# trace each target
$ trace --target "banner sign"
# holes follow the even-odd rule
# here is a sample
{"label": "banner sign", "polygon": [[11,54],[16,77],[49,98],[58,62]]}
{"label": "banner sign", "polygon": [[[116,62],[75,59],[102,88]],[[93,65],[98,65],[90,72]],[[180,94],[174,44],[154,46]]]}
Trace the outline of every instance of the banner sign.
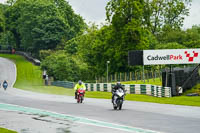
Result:
{"label": "banner sign", "polygon": [[168,49],[166,50],[144,50],[143,53],[143,61],[144,65],[149,65],[166,64],[200,64],[200,49]]}

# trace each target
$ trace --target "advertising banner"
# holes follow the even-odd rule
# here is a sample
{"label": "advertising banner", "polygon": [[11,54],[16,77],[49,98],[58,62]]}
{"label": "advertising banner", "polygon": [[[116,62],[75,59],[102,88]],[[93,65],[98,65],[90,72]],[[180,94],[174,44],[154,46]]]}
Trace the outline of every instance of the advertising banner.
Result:
{"label": "advertising banner", "polygon": [[149,65],[166,64],[200,64],[200,49],[167,49],[165,50],[144,50],[143,53],[143,61],[144,65]]}

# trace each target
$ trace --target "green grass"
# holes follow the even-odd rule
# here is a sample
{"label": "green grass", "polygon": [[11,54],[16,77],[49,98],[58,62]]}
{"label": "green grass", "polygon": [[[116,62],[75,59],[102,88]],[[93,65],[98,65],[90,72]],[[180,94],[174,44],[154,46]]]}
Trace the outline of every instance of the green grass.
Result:
{"label": "green grass", "polygon": [[9,59],[13,61],[14,62],[15,62],[17,69],[17,79],[15,84],[14,87],[18,88],[23,89],[28,86],[36,86],[40,85],[39,86],[43,85],[42,72],[43,71],[41,71],[39,66],[36,66],[26,60],[23,56],[7,54],[0,54],[0,57],[4,57]]}
{"label": "green grass", "polygon": [[148,84],[157,85],[161,86],[162,84],[161,80],[159,79],[161,78],[157,78],[153,79],[145,80],[145,82],[142,80],[135,81],[131,81],[121,82],[123,84]]}
{"label": "green grass", "polygon": [[198,84],[191,89],[186,91],[184,94],[185,95],[189,93],[198,93],[200,96],[200,84]]}
{"label": "green grass", "polygon": [[[200,97],[194,97],[180,96],[168,98],[164,98],[164,97],[162,98],[154,97],[146,95],[129,94],[127,94],[125,98],[126,100],[133,101],[151,102],[155,103],[168,104],[183,105],[196,106],[200,106]],[[109,92],[87,92],[86,95],[86,97],[92,98],[96,98],[111,99],[111,93]]]}
{"label": "green grass", "polygon": [[0,128],[0,133],[17,133],[17,132],[9,130],[4,128]]}
{"label": "green grass", "polygon": [[[18,72],[17,73],[17,80],[14,86],[15,87],[21,89],[37,92],[51,94],[63,95],[67,95],[74,96],[74,92],[72,89],[68,89],[60,87],[50,86],[43,86],[42,73],[39,66],[35,66],[31,63],[25,60],[25,58],[17,55],[0,54],[1,57],[9,58],[9,59],[13,60],[16,64]],[[145,95],[127,94],[126,96],[126,100],[135,101],[152,102],[157,103],[168,104],[185,105],[196,106],[200,106],[200,97],[191,97],[183,96],[168,98],[159,98]],[[111,93],[109,92],[86,92],[86,97],[91,98],[96,98],[111,99]],[[147,84],[161,85],[161,82],[159,78],[158,78],[154,80],[156,81],[150,80],[149,79],[149,83],[145,82]],[[129,82],[121,82],[124,84],[145,84],[141,81],[131,81]],[[200,88],[200,85],[195,88]]]}
{"label": "green grass", "polygon": [[28,86],[24,87],[21,87],[25,90],[41,93],[52,94],[60,95],[64,95],[73,96],[74,95],[74,91],[73,89],[69,89],[61,87],[53,86]]}

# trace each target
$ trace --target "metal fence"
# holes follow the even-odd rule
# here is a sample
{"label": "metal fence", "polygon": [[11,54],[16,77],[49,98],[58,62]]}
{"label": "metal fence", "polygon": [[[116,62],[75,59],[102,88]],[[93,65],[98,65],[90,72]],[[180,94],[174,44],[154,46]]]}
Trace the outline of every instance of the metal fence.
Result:
{"label": "metal fence", "polygon": [[[155,71],[151,71],[145,70],[144,74],[142,70],[140,71],[131,72],[119,73],[111,74],[108,76],[108,80],[109,82],[124,81],[132,81],[143,80],[147,80],[148,83],[149,79],[151,79],[156,80],[154,79],[159,78],[161,81],[162,77],[162,71],[160,70]],[[106,77],[99,77],[98,79],[97,77],[97,82],[99,83],[103,83],[108,81],[107,80]]]}
{"label": "metal fence", "polygon": [[73,87],[74,89],[74,84],[75,86],[74,82],[64,81],[55,81],[51,82],[51,85],[56,86],[72,89]]}

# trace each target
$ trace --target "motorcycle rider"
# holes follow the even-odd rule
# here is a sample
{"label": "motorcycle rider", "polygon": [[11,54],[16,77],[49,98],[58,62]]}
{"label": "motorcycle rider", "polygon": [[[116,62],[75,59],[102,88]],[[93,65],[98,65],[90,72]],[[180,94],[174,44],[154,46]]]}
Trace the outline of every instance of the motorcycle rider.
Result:
{"label": "motorcycle rider", "polygon": [[[117,84],[112,88],[112,95],[113,93],[112,98],[112,103],[116,101],[114,99],[115,93],[116,91],[121,88],[125,93],[125,90],[123,86],[122,86],[120,82],[115,83]],[[114,104],[116,104],[115,102]]]}
{"label": "motorcycle rider", "polygon": [[6,80],[4,80],[3,85],[4,90],[6,90],[8,86],[8,84]]}
{"label": "motorcycle rider", "polygon": [[80,79],[77,84],[76,84],[74,88],[75,94],[75,99],[77,99],[77,90],[81,88],[84,88],[82,89],[86,90],[86,88],[82,81]]}

